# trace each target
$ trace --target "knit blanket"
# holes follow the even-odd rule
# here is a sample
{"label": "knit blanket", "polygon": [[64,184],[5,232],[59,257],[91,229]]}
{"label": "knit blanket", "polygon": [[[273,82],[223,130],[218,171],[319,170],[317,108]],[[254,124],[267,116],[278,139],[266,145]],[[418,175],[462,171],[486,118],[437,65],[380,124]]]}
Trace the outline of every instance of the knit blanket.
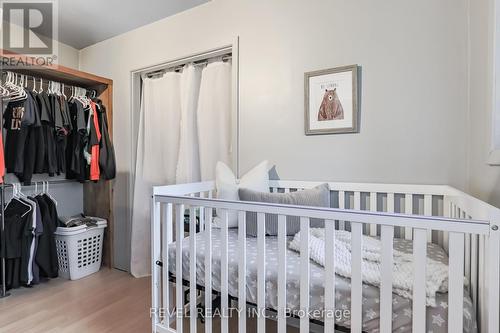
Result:
{"label": "knit blanket", "polygon": [[[382,242],[378,239],[373,237],[362,235],[362,281],[367,284],[373,285],[379,287],[381,283]],[[408,299],[412,299],[413,293],[413,274],[414,270],[413,259],[413,255],[399,251],[393,249],[393,293],[397,294]],[[428,306],[436,306],[436,292],[447,292],[448,286],[448,265],[437,261],[427,257],[426,276],[426,302]],[[335,230],[335,253],[334,257],[336,274],[347,278],[351,278],[351,233],[346,231]],[[324,267],[325,265],[325,232],[324,228],[311,228],[309,238],[309,247],[311,260]],[[289,245],[289,249],[300,252],[300,231],[294,237]]]}

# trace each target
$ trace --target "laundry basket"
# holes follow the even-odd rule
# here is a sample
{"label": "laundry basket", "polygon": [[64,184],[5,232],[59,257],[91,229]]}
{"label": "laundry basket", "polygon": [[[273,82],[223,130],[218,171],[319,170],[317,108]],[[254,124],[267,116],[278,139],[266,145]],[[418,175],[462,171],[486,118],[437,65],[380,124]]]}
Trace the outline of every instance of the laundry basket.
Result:
{"label": "laundry basket", "polygon": [[55,233],[55,237],[59,267],[59,276],[72,280],[76,280],[84,277],[99,271],[101,265],[102,249],[103,244],[104,230],[107,226],[107,221],[103,219],[95,218],[97,222],[97,226],[88,226],[84,225],[76,227],[65,228],[61,227],[57,228]]}

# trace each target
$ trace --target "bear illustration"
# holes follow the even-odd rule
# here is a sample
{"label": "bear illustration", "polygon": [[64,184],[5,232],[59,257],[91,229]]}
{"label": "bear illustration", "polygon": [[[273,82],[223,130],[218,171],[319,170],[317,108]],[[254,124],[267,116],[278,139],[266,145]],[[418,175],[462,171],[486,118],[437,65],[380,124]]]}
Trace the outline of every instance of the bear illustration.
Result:
{"label": "bear illustration", "polygon": [[319,111],[318,116],[318,121],[336,120],[340,120],[344,119],[344,113],[342,105],[338,96],[336,92],[336,87],[334,90],[330,90],[326,89]]}

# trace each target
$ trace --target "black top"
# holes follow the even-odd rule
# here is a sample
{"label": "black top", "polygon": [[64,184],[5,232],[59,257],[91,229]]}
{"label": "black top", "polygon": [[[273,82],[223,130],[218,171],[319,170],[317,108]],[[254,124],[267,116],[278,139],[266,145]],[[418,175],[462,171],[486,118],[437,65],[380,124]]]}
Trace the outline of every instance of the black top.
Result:
{"label": "black top", "polygon": [[43,227],[43,234],[39,237],[38,246],[35,259],[40,269],[40,276],[45,277],[54,278],[58,276],[58,261],[54,233],[56,230],[58,221],[56,208],[52,200],[45,195],[34,197],[41,211]]}
{"label": "black top", "polygon": [[5,209],[6,230],[9,223],[9,228],[16,230],[15,232],[11,232],[12,238],[6,238],[6,247],[15,253],[16,257],[10,258],[12,267],[10,272],[8,275],[10,278],[10,284],[13,288],[17,287],[21,284],[27,284],[28,282],[29,257],[30,257],[31,244],[33,240],[33,227],[32,220],[33,208],[28,204],[19,199],[12,199]]}
{"label": "black top", "polygon": [[31,178],[34,171],[37,151],[37,140],[41,140],[41,132],[32,130],[41,126],[41,123],[39,115],[38,106],[31,92],[27,92],[27,98],[23,101],[13,102],[9,103],[7,108],[4,113],[4,128],[6,129],[5,150],[5,161],[7,172],[15,173],[21,181],[27,185],[31,185]]}

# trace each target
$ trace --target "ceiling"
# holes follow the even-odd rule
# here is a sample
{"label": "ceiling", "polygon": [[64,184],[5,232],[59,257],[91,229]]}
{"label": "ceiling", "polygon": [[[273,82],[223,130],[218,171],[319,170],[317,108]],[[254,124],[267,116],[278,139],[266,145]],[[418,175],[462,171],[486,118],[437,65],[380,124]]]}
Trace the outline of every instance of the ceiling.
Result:
{"label": "ceiling", "polygon": [[186,10],[207,2],[210,0],[88,0],[63,0],[59,2],[59,41],[77,49],[81,49],[107,39]]}

